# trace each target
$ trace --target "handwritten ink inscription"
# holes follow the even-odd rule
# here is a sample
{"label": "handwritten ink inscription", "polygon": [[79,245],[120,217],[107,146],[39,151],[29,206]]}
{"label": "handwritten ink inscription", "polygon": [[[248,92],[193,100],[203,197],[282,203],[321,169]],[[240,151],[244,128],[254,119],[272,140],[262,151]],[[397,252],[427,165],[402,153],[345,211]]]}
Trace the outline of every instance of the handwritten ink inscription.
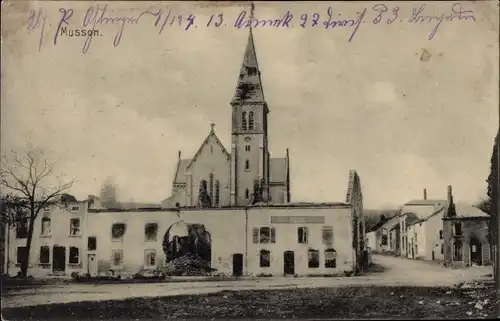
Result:
{"label": "handwritten ink inscription", "polygon": [[[116,32],[109,36],[113,36],[113,46],[118,47],[123,40],[126,28],[141,24],[149,25],[156,34],[162,34],[166,28],[187,31],[197,28],[282,28],[289,29],[298,28],[302,29],[307,28],[315,29],[320,28],[329,30],[340,29],[349,30],[348,42],[352,41],[362,25],[373,26],[405,24],[429,26],[430,30],[428,40],[433,40],[438,32],[442,23],[471,22],[476,22],[473,10],[464,8],[463,3],[452,3],[448,10],[437,15],[430,15],[426,13],[427,5],[423,4],[413,8],[409,11],[405,12],[397,6],[380,3],[370,7],[366,7],[348,16],[330,6],[325,8],[323,12],[294,12],[288,10],[278,17],[264,19],[252,16],[247,10],[242,10],[236,17],[230,17],[222,13],[215,13],[208,16],[198,16],[194,13],[181,13],[168,8],[158,8],[146,10],[133,15],[121,16],[113,14],[107,4],[103,6],[95,5],[89,7],[78,16],[84,18],[76,19],[76,10],[69,8],[60,8],[56,28],[53,32],[53,45],[57,45],[61,37],[77,37],[84,38],[82,53],[86,53],[90,49],[93,38],[104,35],[101,30],[104,25],[116,26]],[[39,30],[39,51],[43,46],[43,40],[47,18],[46,12],[42,9],[30,11],[27,23],[27,29],[29,33]]]}

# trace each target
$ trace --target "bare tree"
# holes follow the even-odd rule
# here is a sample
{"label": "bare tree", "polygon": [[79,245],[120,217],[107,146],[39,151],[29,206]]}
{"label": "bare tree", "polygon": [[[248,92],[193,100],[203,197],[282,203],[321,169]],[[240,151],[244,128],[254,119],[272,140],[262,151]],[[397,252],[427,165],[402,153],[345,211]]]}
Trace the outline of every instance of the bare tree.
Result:
{"label": "bare tree", "polygon": [[26,278],[29,261],[29,255],[33,236],[34,224],[40,212],[50,204],[55,203],[61,204],[61,196],[65,195],[65,191],[72,187],[73,181],[63,183],[59,182],[61,177],[53,174],[55,162],[48,162],[45,157],[44,152],[40,149],[30,149],[20,156],[13,151],[4,155],[2,159],[2,167],[0,171],[0,184],[5,189],[2,191],[5,209],[1,212],[6,221],[15,224],[21,219],[27,223],[27,235],[26,248],[20,259],[21,265],[21,276]]}

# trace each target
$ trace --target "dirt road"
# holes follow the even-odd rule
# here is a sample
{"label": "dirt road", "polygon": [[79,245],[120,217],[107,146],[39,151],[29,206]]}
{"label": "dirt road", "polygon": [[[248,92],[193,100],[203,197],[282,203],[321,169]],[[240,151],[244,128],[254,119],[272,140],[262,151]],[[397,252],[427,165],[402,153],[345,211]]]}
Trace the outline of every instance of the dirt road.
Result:
{"label": "dirt road", "polygon": [[461,270],[455,270],[447,269],[433,263],[403,259],[394,257],[374,255],[373,262],[385,268],[383,272],[376,272],[365,276],[324,278],[264,278],[257,280],[246,280],[215,282],[150,283],[144,284],[74,284],[43,286],[38,288],[14,290],[2,296],[2,307],[6,308],[44,304],[83,301],[117,300],[136,297],[149,297],[183,295],[209,293],[225,290],[243,290],[326,287],[341,287],[375,285],[381,285],[396,286],[401,285],[440,286],[450,286],[460,282],[480,278],[493,271],[491,267],[480,267]]}

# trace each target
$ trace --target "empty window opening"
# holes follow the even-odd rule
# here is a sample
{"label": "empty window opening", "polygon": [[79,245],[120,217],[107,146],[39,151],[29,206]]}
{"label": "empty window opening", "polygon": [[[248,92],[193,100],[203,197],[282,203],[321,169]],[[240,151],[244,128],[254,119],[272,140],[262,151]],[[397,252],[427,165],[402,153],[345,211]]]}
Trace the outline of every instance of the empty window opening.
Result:
{"label": "empty window opening", "polygon": [[242,112],[242,130],[247,130],[247,114],[244,110],[244,112]]}
{"label": "empty window opening", "polygon": [[146,250],[145,253],[145,266],[149,268],[151,267],[155,267],[156,265],[156,251],[154,250]]}
{"label": "empty window opening", "polygon": [[43,236],[49,236],[51,233],[51,219],[47,217],[43,217],[42,219],[41,234]]}
{"label": "empty window opening", "polygon": [[80,235],[80,219],[78,218],[71,218],[70,221],[70,234],[71,236],[75,236]]}
{"label": "empty window opening", "polygon": [[97,246],[97,242],[96,237],[88,237],[88,245],[87,247],[89,251],[93,251],[96,250]]}
{"label": "empty window opening", "polygon": [[145,237],[146,241],[157,241],[157,237],[158,225],[157,223],[147,223],[145,226]]}
{"label": "empty window opening", "polygon": [[249,121],[248,126],[249,130],[253,130],[254,128],[254,113],[253,111],[249,113]]}
{"label": "empty window opening", "polygon": [[50,247],[48,246],[41,246],[40,249],[40,256],[39,260],[41,264],[50,264]]}
{"label": "empty window opening", "polygon": [[297,230],[297,237],[298,243],[303,244],[307,244],[308,242],[308,228],[306,227],[299,227]]}
{"label": "empty window opening", "polygon": [[125,233],[126,227],[127,226],[123,223],[116,223],[112,225],[112,237],[113,241],[123,241],[123,237]]}
{"label": "empty window opening", "polygon": [[270,251],[266,250],[261,250],[260,253],[260,267],[270,267]]}
{"label": "empty window opening", "polygon": [[319,268],[319,251],[314,249],[309,249],[308,254],[308,267],[311,268]]}
{"label": "empty window opening", "polygon": [[79,248],[75,247],[70,247],[69,250],[69,264],[79,264],[80,262],[79,252]]}
{"label": "empty window opening", "polygon": [[336,258],[337,254],[335,250],[331,248],[330,249],[326,249],[324,252],[325,256],[325,268],[336,268]]}

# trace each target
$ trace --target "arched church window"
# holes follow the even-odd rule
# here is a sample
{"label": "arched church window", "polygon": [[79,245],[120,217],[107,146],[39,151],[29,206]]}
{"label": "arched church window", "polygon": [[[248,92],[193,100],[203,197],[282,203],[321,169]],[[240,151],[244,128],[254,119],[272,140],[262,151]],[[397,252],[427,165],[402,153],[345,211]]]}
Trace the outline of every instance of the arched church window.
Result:
{"label": "arched church window", "polygon": [[213,180],[214,178],[212,172],[209,176],[209,193],[211,200],[215,199],[213,197]]}
{"label": "arched church window", "polygon": [[249,125],[248,123],[249,130],[253,130],[254,128],[254,112],[250,112],[249,115]]}
{"label": "arched church window", "polygon": [[247,159],[245,162],[245,170],[249,170],[250,168],[250,161]]}
{"label": "arched church window", "polygon": [[247,130],[247,114],[244,110],[242,113],[242,130]]}
{"label": "arched church window", "polygon": [[247,189],[249,188],[245,189],[245,198],[248,199],[249,199],[249,189]]}
{"label": "arched church window", "polygon": [[220,203],[220,185],[219,180],[216,181],[215,194],[215,206],[218,207]]}
{"label": "arched church window", "polygon": [[250,151],[251,150],[250,145],[246,145],[245,147],[245,151]]}

